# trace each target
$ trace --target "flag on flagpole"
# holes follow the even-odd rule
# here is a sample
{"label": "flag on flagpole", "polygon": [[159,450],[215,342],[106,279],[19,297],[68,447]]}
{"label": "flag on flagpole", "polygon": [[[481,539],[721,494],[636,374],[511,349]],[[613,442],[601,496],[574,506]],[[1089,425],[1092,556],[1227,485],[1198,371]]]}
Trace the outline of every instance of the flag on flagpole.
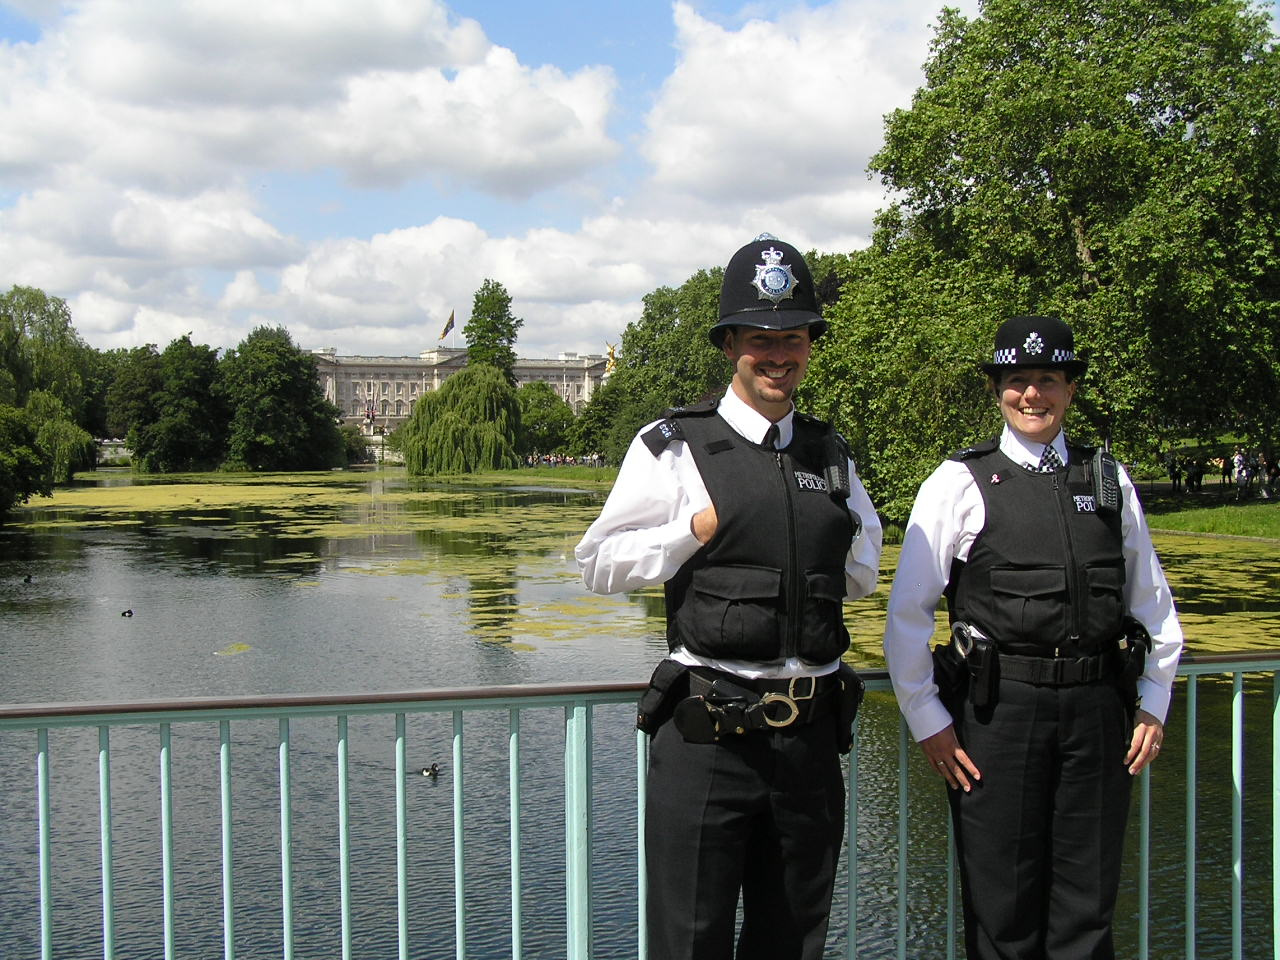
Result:
{"label": "flag on flagpole", "polygon": [[455,318],[454,311],[451,311],[450,315],[439,337],[439,340],[443,341],[453,328],[455,323]]}

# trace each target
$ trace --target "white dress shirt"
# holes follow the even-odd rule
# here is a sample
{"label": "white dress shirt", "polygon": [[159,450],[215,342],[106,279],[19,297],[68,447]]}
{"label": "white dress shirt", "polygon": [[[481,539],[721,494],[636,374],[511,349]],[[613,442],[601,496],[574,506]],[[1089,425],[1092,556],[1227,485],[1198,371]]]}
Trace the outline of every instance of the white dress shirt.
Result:
{"label": "white dress shirt", "polygon": [[[574,551],[587,589],[604,595],[666,582],[702,546],[690,530],[692,517],[712,502],[686,442],[674,439],[656,458],[639,437],[653,424],[648,425],[632,441],[613,488],[601,512]],[[873,592],[878,574],[882,533],[877,514],[850,461],[849,468],[851,492],[846,504],[862,519],[862,533],[851,545],[845,566],[847,596],[855,599]],[[750,678],[822,675],[836,668],[838,661],[822,665],[805,664],[796,657],[769,663],[700,658],[682,647],[672,652],[672,658],[691,666],[705,665]],[[728,389],[717,411],[733,430],[752,443],[762,443],[771,422]],[[792,440],[794,409],[778,422],[778,448],[785,449]]]}
{"label": "white dress shirt", "polygon": [[[922,483],[914,503],[889,599],[884,650],[898,702],[914,738],[919,742],[953,723],[934,685],[929,642],[934,630],[935,613],[950,576],[952,559],[967,561],[972,544],[985,525],[985,506],[979,489],[965,463],[947,459]],[[1152,545],[1149,531],[1131,480],[1120,467],[1122,549],[1125,565],[1124,599],[1127,611],[1145,626],[1153,638],[1153,647],[1138,685],[1141,708],[1162,721],[1166,717],[1183,638],[1170,590]],[[1000,450],[1021,466],[1038,466],[1045,445],[1025,439],[1006,425],[1000,439]],[[1063,463],[1067,462],[1065,439],[1061,431],[1052,442]]]}

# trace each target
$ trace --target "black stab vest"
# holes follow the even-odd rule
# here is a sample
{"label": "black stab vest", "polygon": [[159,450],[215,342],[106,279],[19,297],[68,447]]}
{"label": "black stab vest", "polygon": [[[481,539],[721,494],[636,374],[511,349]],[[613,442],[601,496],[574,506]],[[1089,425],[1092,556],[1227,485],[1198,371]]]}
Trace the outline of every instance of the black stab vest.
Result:
{"label": "black stab vest", "polygon": [[955,561],[946,593],[951,620],[968,622],[996,641],[1000,649],[1016,654],[1042,656],[1084,656],[1097,654],[1120,635],[1125,608],[1123,596],[1125,573],[1119,512],[1097,513],[1089,465],[1092,449],[1068,445],[1068,467],[1051,474],[1032,473],[999,451],[995,440],[953,455],[969,468],[981,493],[986,513],[985,525],[973,543],[967,562]]}
{"label": "black stab vest", "polygon": [[796,413],[792,441],[785,450],[775,451],[747,441],[714,412],[714,404],[670,413],[671,418],[653,429],[655,456],[671,437],[671,423],[686,442],[718,514],[717,533],[665,583],[669,648],[682,646],[703,657],[768,662],[795,655],[807,663],[827,663],[839,658],[850,645],[843,619],[844,567],[855,527],[843,494],[829,494],[824,468],[847,453],[828,424]]}

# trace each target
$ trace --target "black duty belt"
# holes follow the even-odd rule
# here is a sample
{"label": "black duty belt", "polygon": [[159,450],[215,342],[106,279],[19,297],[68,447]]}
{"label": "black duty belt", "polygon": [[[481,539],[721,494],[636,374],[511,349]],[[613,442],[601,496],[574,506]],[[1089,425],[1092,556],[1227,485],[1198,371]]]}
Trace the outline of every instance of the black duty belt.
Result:
{"label": "black duty belt", "polygon": [[727,734],[741,734],[756,730],[774,731],[803,726],[822,716],[828,716],[838,703],[839,679],[836,672],[819,677],[800,677],[780,679],[749,679],[703,667],[695,667],[688,670],[689,698],[676,707],[675,721],[685,738],[693,742],[709,742]]}
{"label": "black duty belt", "polygon": [[1061,658],[1012,655],[1001,651],[998,655],[999,678],[1043,686],[1067,686],[1084,684],[1112,678],[1117,669],[1116,656],[1109,654],[1076,658]]}

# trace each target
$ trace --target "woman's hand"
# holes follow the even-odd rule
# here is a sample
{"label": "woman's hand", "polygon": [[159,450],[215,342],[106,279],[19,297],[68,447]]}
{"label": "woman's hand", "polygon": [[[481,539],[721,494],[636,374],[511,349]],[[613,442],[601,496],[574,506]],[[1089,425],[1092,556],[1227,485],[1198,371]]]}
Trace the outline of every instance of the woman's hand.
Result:
{"label": "woman's hand", "polygon": [[1124,761],[1131,775],[1136,775],[1158,757],[1164,736],[1163,724],[1151,714],[1142,710],[1138,710],[1135,719],[1135,724],[1129,748]]}
{"label": "woman's hand", "polygon": [[974,783],[981,779],[981,773],[960,745],[954,731],[954,725],[949,725],[937,733],[920,741],[919,744],[933,769],[947,781],[949,787],[970,792]]}

